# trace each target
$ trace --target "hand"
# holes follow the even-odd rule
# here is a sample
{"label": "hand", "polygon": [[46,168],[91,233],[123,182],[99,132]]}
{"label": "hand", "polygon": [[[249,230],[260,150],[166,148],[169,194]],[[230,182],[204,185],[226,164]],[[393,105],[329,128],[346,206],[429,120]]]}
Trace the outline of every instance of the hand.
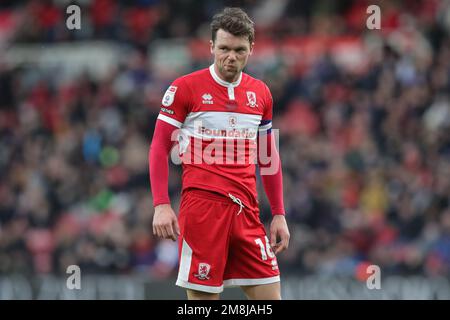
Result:
{"label": "hand", "polygon": [[[290,235],[286,221],[284,215],[274,215],[272,222],[270,226],[270,243],[273,251],[276,254],[288,248]],[[281,241],[277,242],[277,238],[279,236],[280,240]]]}
{"label": "hand", "polygon": [[174,212],[170,205],[171,204],[162,204],[155,207],[155,211],[153,219],[153,234],[161,238],[171,239],[176,242],[176,237],[180,235],[180,231],[178,223],[177,217]]}

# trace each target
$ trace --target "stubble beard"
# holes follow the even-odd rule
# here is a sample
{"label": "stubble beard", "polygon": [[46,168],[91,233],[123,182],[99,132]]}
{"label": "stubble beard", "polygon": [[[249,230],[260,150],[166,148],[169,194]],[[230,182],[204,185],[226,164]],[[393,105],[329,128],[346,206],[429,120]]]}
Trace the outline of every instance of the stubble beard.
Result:
{"label": "stubble beard", "polygon": [[227,68],[224,66],[222,66],[218,68],[221,74],[227,82],[233,82],[237,80],[237,76],[241,71],[242,70],[237,67],[229,69],[225,69]]}

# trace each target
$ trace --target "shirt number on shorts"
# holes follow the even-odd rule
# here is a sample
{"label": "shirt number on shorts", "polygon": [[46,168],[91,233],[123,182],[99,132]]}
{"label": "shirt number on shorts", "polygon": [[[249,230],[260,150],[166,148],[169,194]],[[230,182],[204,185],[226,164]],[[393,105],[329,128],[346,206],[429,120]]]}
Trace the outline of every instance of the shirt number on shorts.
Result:
{"label": "shirt number on shorts", "polygon": [[267,260],[269,255],[270,258],[274,258],[275,256],[275,255],[272,250],[268,239],[266,235],[265,238],[265,246],[262,239],[260,238],[255,239],[255,242],[260,248],[262,260]]}

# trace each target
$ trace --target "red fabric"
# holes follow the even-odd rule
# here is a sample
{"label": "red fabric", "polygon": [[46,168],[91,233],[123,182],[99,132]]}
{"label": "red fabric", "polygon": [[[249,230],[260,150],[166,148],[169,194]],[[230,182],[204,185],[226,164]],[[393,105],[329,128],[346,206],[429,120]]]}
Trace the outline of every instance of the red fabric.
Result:
{"label": "red fabric", "polygon": [[[269,129],[272,116],[272,97],[268,88],[264,83],[244,73],[239,84],[234,87],[234,101],[230,97],[227,86],[220,82],[212,69],[203,69],[176,79],[169,87],[163,97],[159,119],[179,127],[183,126],[183,132],[186,138],[180,150],[183,171],[182,180],[183,191],[189,188],[195,188],[217,192],[227,197],[229,193],[241,200],[247,208],[258,208],[256,184],[255,165],[254,161],[249,161],[249,155],[256,152],[255,141],[258,129],[266,127]],[[220,148],[219,145],[228,141],[234,144],[229,148]],[[225,153],[230,162],[223,161]]]}
{"label": "red fabric", "polygon": [[174,142],[171,139],[172,132],[178,128],[158,119],[157,121],[152,141],[149,151],[149,170],[151,186],[153,198],[153,205],[156,206],[162,204],[169,204],[170,202],[168,191],[168,176],[169,172],[168,157],[171,148]]}
{"label": "red fabric", "polygon": [[195,289],[194,285],[201,285],[205,291],[216,292],[222,292],[222,285],[227,285],[230,280],[236,279],[241,285],[250,284],[257,279],[263,279],[269,283],[278,281],[279,272],[277,260],[269,245],[264,226],[259,219],[259,211],[247,208],[242,208],[227,197],[204,190],[191,189],[183,193],[180,206],[179,221],[181,235],[179,239],[179,251],[180,267],[177,285],[187,288]]}
{"label": "red fabric", "polygon": [[[215,73],[213,66],[176,79],[169,87],[163,97],[161,110],[158,119],[174,127],[183,127],[185,138],[181,143],[180,153],[183,166],[183,190],[194,188],[216,192],[227,197],[231,194],[240,200],[248,209],[258,209],[255,168],[254,161],[250,161],[250,155],[254,154],[256,133],[270,130],[272,115],[272,97],[266,85],[244,73],[239,84],[230,91]],[[262,176],[267,170],[271,176],[263,177],[263,183],[272,207],[272,214],[284,214],[282,179],[282,174],[279,156],[274,143],[273,154],[273,161],[260,161]],[[167,192],[167,166],[159,162],[166,161],[171,148],[170,133],[167,131],[166,145],[152,147],[157,149],[154,154],[151,150],[150,167],[155,204],[169,203]],[[234,142],[231,148],[215,148],[216,144],[223,144],[223,136]],[[231,153],[231,163],[223,162],[223,152],[226,152],[226,160]],[[158,140],[158,129],[155,130],[154,145]],[[269,136],[269,147],[273,142],[270,136],[265,135],[265,142]],[[208,162],[210,158],[217,161]],[[233,92],[232,99],[229,93]]]}
{"label": "red fabric", "polygon": [[[157,121],[149,153],[149,168],[151,185],[153,197],[153,205],[166,204],[170,203],[168,192],[168,156],[173,145],[171,138],[173,131],[178,128],[158,119]],[[261,174],[262,182],[271,206],[272,215],[281,214],[285,214],[283,195],[283,184],[281,162],[272,133],[260,140],[260,143],[267,143],[267,154],[277,165],[277,169],[275,174]],[[264,164],[258,156],[258,162],[260,169],[270,167],[274,162],[265,163]]]}
{"label": "red fabric", "polygon": [[[277,150],[273,133],[271,133],[265,136],[259,137],[258,150],[258,163],[260,170],[263,186],[269,201],[271,208],[272,215],[276,215],[279,214],[284,215],[285,213],[283,195],[283,182],[281,162],[279,154]],[[260,148],[262,143],[267,143],[267,156],[272,160],[268,163],[267,163],[261,159]],[[276,166],[276,172],[273,174],[264,174],[264,169],[272,166]]]}

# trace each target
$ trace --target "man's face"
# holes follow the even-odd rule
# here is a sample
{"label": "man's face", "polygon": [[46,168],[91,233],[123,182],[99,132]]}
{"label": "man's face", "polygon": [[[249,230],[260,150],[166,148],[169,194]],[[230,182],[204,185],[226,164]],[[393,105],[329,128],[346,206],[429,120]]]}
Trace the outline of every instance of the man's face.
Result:
{"label": "man's face", "polygon": [[221,77],[228,82],[233,82],[237,80],[241,71],[242,71],[247,63],[248,58],[251,54],[253,49],[253,42],[251,45],[246,36],[241,37],[235,36],[221,29],[219,29],[216,34],[216,38],[214,42],[210,40],[211,46],[211,52],[214,56],[214,62],[216,66],[216,69]]}

